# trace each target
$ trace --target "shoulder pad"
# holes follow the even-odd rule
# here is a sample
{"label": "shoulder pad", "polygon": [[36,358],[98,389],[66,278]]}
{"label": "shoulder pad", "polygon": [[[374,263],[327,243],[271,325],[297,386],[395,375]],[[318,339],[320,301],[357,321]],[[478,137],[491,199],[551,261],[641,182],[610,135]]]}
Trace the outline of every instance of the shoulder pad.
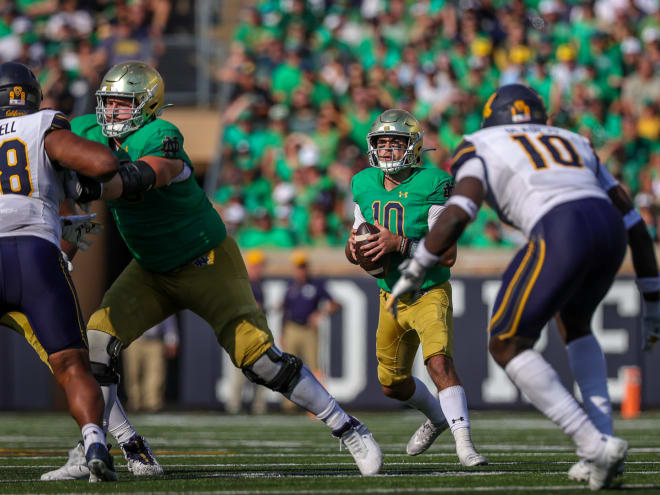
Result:
{"label": "shoulder pad", "polygon": [[464,163],[468,160],[477,156],[475,147],[473,143],[465,139],[463,139],[454,152],[452,156],[451,166],[450,164],[452,174],[455,176],[460,167]]}
{"label": "shoulder pad", "polygon": [[62,129],[67,130],[71,130],[71,126],[69,121],[64,115],[60,113],[56,113],[53,117],[49,130],[49,131]]}

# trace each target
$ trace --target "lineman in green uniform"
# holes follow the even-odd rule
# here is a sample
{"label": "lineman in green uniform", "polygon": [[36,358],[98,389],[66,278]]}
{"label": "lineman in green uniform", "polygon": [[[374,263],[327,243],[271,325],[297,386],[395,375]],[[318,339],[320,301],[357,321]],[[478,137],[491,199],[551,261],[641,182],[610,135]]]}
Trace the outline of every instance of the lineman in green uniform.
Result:
{"label": "lineman in green uniform", "polygon": [[224,224],[193,176],[191,162],[183,148],[183,137],[176,126],[158,117],[163,107],[164,83],[157,71],[142,62],[130,61],[113,66],[105,76],[97,93],[96,115],[83,115],[72,122],[73,132],[111,147],[121,161],[120,172],[101,189],[97,183],[81,176],[75,186],[77,200],[106,199],[121,235],[134,258],[105,294],[100,306],[92,315],[87,326],[92,369],[104,392],[108,429],[117,439],[134,474],[157,474],[162,472],[147,444],[132,428],[117,398],[116,388],[119,378],[116,362],[120,351],[148,329],[179,310],[190,309],[205,319],[213,328],[219,343],[250,380],[279,392],[326,423],[352,454],[363,476],[376,474],[382,466],[382,453],[366,426],[343,411],[298,357],[277,350],[264,315],[253,297],[244,262],[234,239],[227,235]]}
{"label": "lineman in green uniform", "polygon": [[[380,309],[376,343],[379,381],[386,396],[405,402],[422,412],[428,418],[413,435],[407,446],[408,455],[417,455],[427,450],[440,433],[449,427],[455,438],[457,455],[464,466],[484,465],[488,461],[474,449],[471,439],[466,397],[452,360],[453,329],[451,292],[449,267],[456,261],[456,247],[437,266],[429,270],[419,293],[399,301],[396,317],[385,309],[385,302],[400,274],[396,268],[414,249],[416,241],[426,235],[442,210],[453,186],[451,175],[434,167],[428,168],[421,166],[423,132],[417,119],[404,110],[391,109],[384,112],[373,123],[367,137],[370,167],[358,173],[352,178],[352,190],[355,203],[355,222],[348,243],[353,263],[355,259],[356,228],[365,221],[376,224],[381,232],[368,236],[369,243],[361,247],[363,254],[376,261],[389,252],[392,257],[388,274],[377,282],[380,288]],[[421,341],[425,366],[439,391],[436,398],[422,382],[411,374],[414,359]]]}

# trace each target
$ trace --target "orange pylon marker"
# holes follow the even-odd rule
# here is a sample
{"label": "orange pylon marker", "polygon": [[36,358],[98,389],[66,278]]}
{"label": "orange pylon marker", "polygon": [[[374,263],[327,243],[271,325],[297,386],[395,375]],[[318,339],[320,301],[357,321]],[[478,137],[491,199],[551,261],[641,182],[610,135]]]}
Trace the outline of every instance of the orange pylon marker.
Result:
{"label": "orange pylon marker", "polygon": [[641,371],[639,366],[628,366],[623,369],[624,375],[624,386],[621,407],[621,417],[624,419],[633,419],[639,417],[641,413]]}

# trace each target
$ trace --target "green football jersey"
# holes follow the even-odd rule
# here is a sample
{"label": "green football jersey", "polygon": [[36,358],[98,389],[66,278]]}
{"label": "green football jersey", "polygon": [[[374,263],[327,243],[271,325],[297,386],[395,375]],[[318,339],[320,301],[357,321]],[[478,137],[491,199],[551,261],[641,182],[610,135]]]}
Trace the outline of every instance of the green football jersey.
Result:
{"label": "green football jersey", "polygon": [[[148,191],[138,202],[121,199],[107,202],[120,233],[130,251],[138,263],[146,269],[157,272],[167,272],[209,251],[227,237],[225,225],[196,181],[192,173],[186,180]],[[121,148],[114,151],[119,160],[135,161],[146,156],[154,156],[181,159],[192,167],[190,160],[183,148],[183,136],[175,125],[162,119],[154,119],[129,135],[121,143]],[[74,133],[107,146],[110,142],[102,133],[94,114],[86,114],[72,120],[71,126]]]}
{"label": "green football jersey", "polygon": [[[428,233],[428,213],[431,206],[445,204],[453,186],[453,178],[447,173],[434,167],[413,168],[410,176],[391,191],[387,191],[384,186],[384,171],[371,167],[361,171],[354,176],[351,183],[353,198],[367,222],[374,223],[376,219],[395,234],[414,239],[420,239]],[[389,272],[385,278],[378,280],[378,286],[389,293],[400,276],[400,272],[396,268],[405,258],[399,253],[394,253]],[[422,287],[424,289],[437,285],[449,279],[451,271],[446,267],[433,267],[427,271]]]}

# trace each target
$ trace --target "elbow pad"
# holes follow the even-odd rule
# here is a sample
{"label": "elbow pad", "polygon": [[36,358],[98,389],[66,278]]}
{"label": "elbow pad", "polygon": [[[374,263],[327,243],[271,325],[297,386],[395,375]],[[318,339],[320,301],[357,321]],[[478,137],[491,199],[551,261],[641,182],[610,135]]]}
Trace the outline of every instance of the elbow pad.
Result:
{"label": "elbow pad", "polygon": [[139,160],[134,162],[121,162],[118,170],[122,181],[123,188],[121,197],[125,199],[136,199],[143,193],[148,191],[154,187],[156,180],[156,175],[153,169],[144,161]]}

